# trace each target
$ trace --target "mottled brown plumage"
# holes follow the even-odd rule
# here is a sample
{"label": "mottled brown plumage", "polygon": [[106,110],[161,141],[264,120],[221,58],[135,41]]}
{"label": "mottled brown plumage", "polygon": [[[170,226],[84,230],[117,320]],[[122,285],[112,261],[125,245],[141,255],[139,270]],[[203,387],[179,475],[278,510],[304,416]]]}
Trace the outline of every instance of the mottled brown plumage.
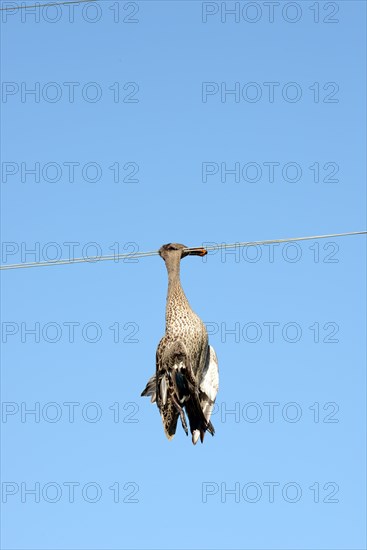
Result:
{"label": "mottled brown plumage", "polygon": [[156,401],[161,415],[166,436],[170,439],[174,436],[179,416],[184,430],[188,434],[185,411],[188,417],[194,445],[199,438],[203,441],[205,432],[209,431],[213,436],[214,429],[210,421],[210,417],[216,394],[218,390],[218,371],[217,362],[214,350],[208,344],[208,337],[206,329],[202,321],[192,310],[182,288],[180,280],[180,260],[187,255],[206,255],[205,249],[200,248],[187,251],[185,246],[177,243],[170,243],[161,247],[159,254],[164,259],[168,274],[168,289],[166,309],[166,331],[158,346],[156,356],[156,373],[148,382],[142,395],[150,395],[152,402]]}

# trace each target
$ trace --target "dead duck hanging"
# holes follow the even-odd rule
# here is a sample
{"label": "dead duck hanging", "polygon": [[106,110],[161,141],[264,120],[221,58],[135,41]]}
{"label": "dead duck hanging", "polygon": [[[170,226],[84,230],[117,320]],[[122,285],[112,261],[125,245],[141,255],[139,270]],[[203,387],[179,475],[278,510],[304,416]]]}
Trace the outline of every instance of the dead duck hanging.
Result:
{"label": "dead duck hanging", "polygon": [[212,410],[218,390],[219,378],[217,357],[214,350],[208,343],[208,335],[204,323],[192,310],[182,288],[180,280],[180,260],[186,256],[191,255],[203,256],[208,253],[204,248],[190,249],[181,244],[171,243],[161,246],[159,254],[165,262],[168,274],[168,289],[166,307],[166,331],[158,346],[156,354],[156,374],[151,377],[141,395],[151,397],[151,402],[156,402],[161,415],[165,433],[168,439],[172,439],[176,431],[177,421],[180,416],[183,429],[188,434],[185,411],[188,417],[193,444],[197,443],[199,436],[202,443],[206,430],[214,436],[214,428],[210,420]]}

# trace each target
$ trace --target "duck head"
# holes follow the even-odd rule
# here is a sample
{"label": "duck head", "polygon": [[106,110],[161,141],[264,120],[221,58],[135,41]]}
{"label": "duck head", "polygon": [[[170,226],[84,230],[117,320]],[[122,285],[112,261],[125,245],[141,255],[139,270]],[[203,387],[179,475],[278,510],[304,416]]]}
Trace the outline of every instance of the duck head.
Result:
{"label": "duck head", "polygon": [[176,243],[167,243],[169,244],[162,245],[158,252],[161,257],[166,261],[169,257],[178,257],[181,259],[189,255],[193,255],[202,256],[206,255],[207,253],[206,249],[201,247],[188,249],[188,247],[182,244]]}

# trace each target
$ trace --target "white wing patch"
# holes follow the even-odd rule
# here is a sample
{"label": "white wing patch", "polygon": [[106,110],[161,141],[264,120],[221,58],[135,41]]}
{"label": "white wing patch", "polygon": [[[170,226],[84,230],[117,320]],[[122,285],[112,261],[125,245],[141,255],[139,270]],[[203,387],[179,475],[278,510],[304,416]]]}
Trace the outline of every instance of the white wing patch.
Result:
{"label": "white wing patch", "polygon": [[219,376],[217,356],[213,347],[209,345],[209,352],[207,361],[207,365],[203,373],[200,385],[200,389],[203,394],[200,398],[202,409],[206,420],[209,421],[214,403],[219,389]]}

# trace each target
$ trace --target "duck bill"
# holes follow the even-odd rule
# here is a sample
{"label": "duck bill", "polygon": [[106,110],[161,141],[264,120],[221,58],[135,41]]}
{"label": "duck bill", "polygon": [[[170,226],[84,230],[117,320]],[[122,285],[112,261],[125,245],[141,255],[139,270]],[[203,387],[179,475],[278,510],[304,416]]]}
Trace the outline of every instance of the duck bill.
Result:
{"label": "duck bill", "polygon": [[204,248],[197,248],[195,249],[191,249],[188,253],[189,255],[193,255],[204,256],[207,254],[207,250]]}

